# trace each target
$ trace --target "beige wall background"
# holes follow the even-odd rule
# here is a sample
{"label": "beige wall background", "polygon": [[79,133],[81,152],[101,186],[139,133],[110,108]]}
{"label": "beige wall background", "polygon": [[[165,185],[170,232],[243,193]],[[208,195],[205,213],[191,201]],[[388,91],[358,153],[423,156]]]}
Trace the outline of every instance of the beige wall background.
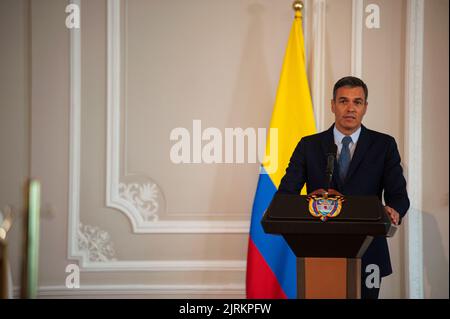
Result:
{"label": "beige wall background", "polygon": [[[248,234],[245,226],[249,219],[258,176],[258,164],[174,164],[169,161],[169,152],[174,142],[169,140],[170,130],[185,126],[191,133],[193,119],[202,120],[202,128],[268,127],[286,43],[293,17],[290,1],[251,0],[239,1],[157,1],[127,0],[120,3],[120,112],[118,154],[120,161],[118,170],[119,181],[127,185],[156,185],[159,222],[170,221],[178,230],[161,232],[164,224],[142,223],[143,231],[138,233],[125,209],[107,207],[107,161],[112,159],[108,147],[108,32],[106,0],[81,0],[80,85],[80,120],[76,122],[70,112],[71,51],[70,33],[65,24],[67,2],[62,0],[0,0],[0,138],[2,150],[0,169],[0,207],[10,204],[16,213],[15,224],[9,236],[12,274],[16,287],[20,284],[23,202],[23,186],[29,176],[42,181],[42,208],[39,281],[41,297],[115,296],[165,298],[204,297],[243,298],[245,294],[245,268]],[[423,79],[423,242],[425,298],[448,298],[448,0],[425,0]],[[378,4],[381,16],[381,29],[362,29],[362,75],[369,87],[369,108],[363,124],[371,128],[388,133],[396,138],[402,158],[405,150],[405,110],[406,0],[366,1],[363,5]],[[324,109],[324,127],[331,125],[334,120],[329,109],[332,86],[337,79],[351,73],[352,0],[325,0],[324,104],[317,107]],[[381,298],[406,298],[406,235],[402,228],[389,242],[394,274],[383,281]],[[313,26],[316,1],[308,0],[306,22],[310,84],[315,75],[312,46],[319,33]],[[79,213],[75,219],[70,203],[76,196],[68,189],[72,182],[69,167],[74,158],[79,158]],[[73,262],[82,266],[80,289],[67,289],[65,267]],[[74,134],[73,123],[80,124],[80,151],[73,155],[70,139]],[[76,240],[88,235],[88,229],[92,232],[89,241],[101,249],[83,249]],[[189,223],[208,226],[192,230]],[[83,234],[71,236],[73,229]]]}

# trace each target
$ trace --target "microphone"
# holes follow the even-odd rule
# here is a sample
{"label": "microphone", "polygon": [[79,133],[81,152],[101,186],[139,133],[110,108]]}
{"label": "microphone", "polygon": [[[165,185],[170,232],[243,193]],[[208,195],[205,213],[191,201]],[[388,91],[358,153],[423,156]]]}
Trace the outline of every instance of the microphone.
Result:
{"label": "microphone", "polygon": [[327,165],[326,169],[327,183],[327,190],[330,188],[333,174],[334,170],[334,162],[336,157],[337,151],[337,145],[333,143],[331,144],[327,154]]}

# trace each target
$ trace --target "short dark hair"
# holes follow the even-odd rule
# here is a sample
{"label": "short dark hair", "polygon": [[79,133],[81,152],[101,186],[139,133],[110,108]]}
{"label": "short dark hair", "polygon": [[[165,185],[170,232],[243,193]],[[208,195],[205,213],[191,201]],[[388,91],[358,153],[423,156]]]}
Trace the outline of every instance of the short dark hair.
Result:
{"label": "short dark hair", "polygon": [[333,91],[333,99],[335,102],[336,98],[336,93],[339,88],[348,86],[352,88],[357,87],[362,87],[365,95],[365,100],[367,103],[368,95],[368,89],[366,84],[360,79],[356,77],[351,76],[347,76],[342,78],[335,83]]}

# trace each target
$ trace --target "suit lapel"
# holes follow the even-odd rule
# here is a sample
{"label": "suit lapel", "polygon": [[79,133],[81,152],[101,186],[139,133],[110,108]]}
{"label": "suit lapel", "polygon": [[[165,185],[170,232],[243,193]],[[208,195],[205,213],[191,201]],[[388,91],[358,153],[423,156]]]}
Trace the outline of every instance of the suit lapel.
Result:
{"label": "suit lapel", "polygon": [[366,128],[362,125],[361,126],[361,132],[359,138],[357,142],[356,148],[352,158],[348,172],[346,178],[346,182],[350,179],[358,167],[365,155],[371,144],[371,139],[370,134]]}
{"label": "suit lapel", "polygon": [[325,163],[326,161],[326,155],[328,152],[331,144],[334,144],[334,136],[333,132],[334,124],[326,131],[325,130],[325,135],[323,139],[322,140],[322,147],[323,153],[325,156]]}

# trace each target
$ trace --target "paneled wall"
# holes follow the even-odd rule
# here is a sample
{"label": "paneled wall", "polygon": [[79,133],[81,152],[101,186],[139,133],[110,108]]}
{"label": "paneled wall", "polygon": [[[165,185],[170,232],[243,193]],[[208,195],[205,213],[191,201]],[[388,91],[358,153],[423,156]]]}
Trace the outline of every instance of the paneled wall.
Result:
{"label": "paneled wall", "polygon": [[[245,298],[245,268],[250,214],[258,177],[258,163],[173,163],[169,154],[176,141],[169,139],[173,129],[186,127],[195,145],[195,125],[201,122],[201,130],[215,126],[224,136],[225,128],[266,128],[269,124],[288,35],[293,18],[291,1],[252,0],[214,1],[80,0],[81,28],[69,30],[65,26],[67,2],[62,0],[0,0],[0,66],[1,157],[0,206],[12,204],[19,215],[10,235],[13,278],[16,286],[20,284],[21,214],[23,207],[23,186],[28,175],[42,180],[42,212],[39,280],[41,297],[115,296],[164,298],[185,297]],[[369,108],[363,123],[368,127],[395,136],[403,159],[410,139],[406,136],[405,79],[407,63],[407,0],[305,0],[305,20],[308,72],[319,129],[327,129],[333,122],[330,104],[333,83],[342,76],[359,73],[369,86]],[[424,297],[448,298],[448,287],[440,279],[448,275],[448,139],[448,1],[427,0],[425,6],[423,77],[423,199]],[[381,298],[408,298],[408,241],[404,230],[406,222],[389,242],[394,274],[383,281]],[[66,289],[66,266],[72,263],[81,267],[81,288]],[[375,3],[380,10],[380,28],[367,29],[365,7]],[[195,161],[192,147],[190,159]]]}

